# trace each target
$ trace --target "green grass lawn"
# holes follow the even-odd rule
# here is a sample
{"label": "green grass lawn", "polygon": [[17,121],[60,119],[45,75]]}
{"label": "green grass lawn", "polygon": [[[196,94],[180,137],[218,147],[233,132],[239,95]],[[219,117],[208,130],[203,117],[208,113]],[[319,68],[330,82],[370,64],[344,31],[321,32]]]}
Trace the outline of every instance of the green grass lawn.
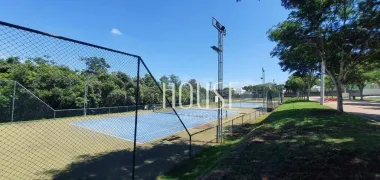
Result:
{"label": "green grass lawn", "polygon": [[338,113],[334,110],[314,102],[288,102],[269,115],[249,136],[243,143],[232,143],[214,147],[202,153],[192,160],[186,162],[166,174],[162,179],[195,179],[205,174],[210,179],[217,177],[217,179],[376,179],[380,178],[380,125],[376,123],[345,113]]}
{"label": "green grass lawn", "polygon": [[190,160],[186,161],[180,165],[174,168],[169,172],[163,176],[158,179],[175,179],[179,180],[186,179],[196,179],[201,175],[209,171],[216,166],[215,162],[221,157],[223,153],[232,149],[233,145],[240,141],[242,139],[240,138],[241,139],[237,139],[234,141],[229,141],[223,144],[224,145],[215,146],[208,148],[201,153],[197,155],[197,156]]}
{"label": "green grass lawn", "polygon": [[203,151],[191,159],[184,162],[170,171],[164,175],[158,178],[159,179],[177,180],[188,179],[196,179],[200,176],[206,173],[216,167],[217,167],[217,161],[224,155],[225,155],[235,147],[238,143],[242,141],[245,135],[249,133],[253,129],[258,127],[262,124],[261,122],[269,115],[266,114],[260,117],[259,117],[254,121],[255,123],[246,124],[239,129],[235,129],[233,136],[225,136],[223,144],[207,148]]}

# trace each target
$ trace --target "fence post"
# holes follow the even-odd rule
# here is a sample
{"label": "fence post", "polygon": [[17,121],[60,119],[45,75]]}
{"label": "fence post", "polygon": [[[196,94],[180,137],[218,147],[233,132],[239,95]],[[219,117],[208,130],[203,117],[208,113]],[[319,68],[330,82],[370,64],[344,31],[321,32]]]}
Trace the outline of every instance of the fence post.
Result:
{"label": "fence post", "polygon": [[136,152],[136,145],[137,127],[138,112],[138,108],[140,97],[140,88],[139,90],[140,82],[140,58],[138,58],[137,73],[137,84],[135,96],[136,102],[135,107],[136,105],[135,114],[135,120],[134,137],[134,141],[133,156],[132,173],[132,180],[136,179],[135,178],[135,170]]}
{"label": "fence post", "polygon": [[189,136],[190,141],[189,152],[189,157],[191,160],[192,156],[192,135]]}
{"label": "fence post", "polygon": [[220,126],[216,125],[216,140],[218,144],[219,142],[219,127]]}
{"label": "fence post", "polygon": [[243,128],[244,116],[246,115],[241,116],[242,118],[242,126]]}
{"label": "fence post", "polygon": [[231,126],[231,138],[233,135],[233,123],[234,119],[232,119],[231,123],[232,121]]}
{"label": "fence post", "polygon": [[223,143],[223,113],[221,108],[221,113],[220,128],[220,143]]}
{"label": "fence post", "polygon": [[14,116],[15,102],[16,87],[16,84],[17,86],[16,81],[14,81],[13,95],[12,100],[12,107],[11,118],[11,122],[15,121],[14,120]]}
{"label": "fence post", "polygon": [[56,110],[54,110],[54,120],[56,117]]}

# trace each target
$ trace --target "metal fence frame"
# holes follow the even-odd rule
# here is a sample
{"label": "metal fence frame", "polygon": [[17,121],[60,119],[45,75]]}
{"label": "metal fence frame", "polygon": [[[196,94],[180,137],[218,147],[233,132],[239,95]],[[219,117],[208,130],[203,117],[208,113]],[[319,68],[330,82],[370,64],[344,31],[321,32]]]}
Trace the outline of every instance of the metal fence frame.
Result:
{"label": "metal fence frame", "polygon": [[[35,34],[70,42],[82,45],[104,50],[133,57],[137,58],[137,85],[135,94],[136,104],[134,105],[135,109],[134,128],[133,156],[132,168],[132,179],[136,178],[135,177],[136,149],[136,142],[138,126],[138,115],[140,103],[140,75],[141,77],[140,71],[143,67],[152,78],[155,84],[163,95],[163,90],[151,72],[146,64],[140,56],[100,46],[68,38],[54,35],[32,29],[0,21],[0,25],[9,27]],[[217,131],[222,128],[218,125],[204,129],[200,131],[191,134],[179,115],[178,114],[167,97],[164,97],[166,101],[175,114],[185,131],[189,139],[189,158],[191,158],[193,153],[192,150],[192,137],[196,135],[216,127]],[[17,84],[19,85],[28,91],[40,101],[50,108],[54,113],[54,119],[56,116],[56,112],[65,110],[56,110],[46,103],[39,98],[26,88],[19,83],[13,80],[15,88]],[[243,115],[226,122],[220,123],[220,125],[231,122],[232,124],[240,118],[241,118],[243,127],[244,123],[244,117],[249,117],[248,121],[252,119],[253,112],[249,114]],[[255,111],[254,113],[255,119],[257,116],[257,112],[259,113],[259,116],[265,113],[261,107],[260,111]],[[14,89],[13,96],[12,118],[11,122],[13,122],[14,105],[15,93]],[[105,108],[115,108],[113,107],[102,107]],[[224,133],[222,132],[216,132],[219,133]],[[218,137],[218,134],[215,135]]]}
{"label": "metal fence frame", "polygon": [[[108,51],[129,56],[137,58],[137,89],[135,93],[136,102],[135,107],[135,118],[134,137],[133,160],[132,179],[136,178],[135,177],[136,145],[136,139],[138,124],[138,109],[140,97],[140,87],[139,89],[140,81],[140,69],[145,68],[153,79],[155,83],[159,88],[162,94],[163,93],[162,89],[156,80],[143,60],[140,56],[120,51],[100,46],[68,38],[47,33],[33,29],[1,21],[0,22],[0,26],[5,26],[16,29],[31,33],[62,40],[82,45],[91,47]],[[171,102],[165,97],[167,102],[170,106],[170,107],[174,112],[180,122],[187,133],[189,137],[190,144],[189,145],[189,157],[191,157],[192,151],[191,153],[192,148],[191,141],[191,136],[188,130],[180,117],[176,111],[172,106]],[[54,118],[55,116],[55,112],[61,110],[54,110],[51,106],[47,104],[23,86],[17,82],[12,81],[20,85],[48,107],[54,112]],[[12,123],[13,121],[13,112],[12,114]],[[12,112],[14,109],[12,107]],[[14,103],[14,96],[13,101]]]}

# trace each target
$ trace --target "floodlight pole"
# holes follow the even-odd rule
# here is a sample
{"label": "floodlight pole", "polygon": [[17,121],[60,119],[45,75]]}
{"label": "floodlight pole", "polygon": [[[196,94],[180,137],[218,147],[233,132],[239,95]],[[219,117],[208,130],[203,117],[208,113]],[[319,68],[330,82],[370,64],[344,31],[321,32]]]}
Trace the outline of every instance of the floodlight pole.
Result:
{"label": "floodlight pole", "polygon": [[324,105],[325,89],[325,65],[324,60],[322,60],[321,69],[321,80],[320,95],[320,104],[323,105]]}
{"label": "floodlight pole", "polygon": [[262,75],[261,79],[263,80],[263,94],[262,92],[263,96],[263,110],[265,106],[265,100],[266,96],[264,99],[264,95],[266,95],[265,90],[265,71],[263,67],[262,68]]}
{"label": "floodlight pole", "polygon": [[[212,20],[212,24],[218,31],[218,47],[213,46],[212,49],[218,53],[218,93],[223,99],[223,38],[226,34],[226,28],[213,17]],[[222,131],[223,129],[222,125],[223,113],[222,106],[222,102],[219,98],[218,101],[218,125],[217,142],[222,143],[223,141]]]}
{"label": "floodlight pole", "polygon": [[[320,104],[323,105],[324,105],[325,89],[325,63],[324,58],[322,55],[321,68],[321,80],[320,95]],[[322,44],[322,48],[323,46],[323,41],[324,40],[320,39]],[[320,30],[319,28],[319,33],[318,33],[320,36]],[[322,3],[322,0],[321,1]]]}
{"label": "floodlight pole", "polygon": [[[224,99],[223,92],[223,37],[222,32],[219,32],[218,45],[220,50],[222,50],[219,53],[219,58],[218,65],[219,63],[218,74],[218,85],[219,93]],[[220,141],[222,144],[223,140],[223,133],[222,135],[223,129],[223,122],[222,124],[223,118],[223,106],[222,101],[218,101],[218,104],[220,124],[219,129],[220,127]]]}
{"label": "floodlight pole", "polygon": [[212,83],[210,80],[209,84],[209,88],[208,92],[209,96],[208,99],[209,97],[209,103],[213,101],[211,101],[212,99],[212,97],[210,92],[212,91]]}

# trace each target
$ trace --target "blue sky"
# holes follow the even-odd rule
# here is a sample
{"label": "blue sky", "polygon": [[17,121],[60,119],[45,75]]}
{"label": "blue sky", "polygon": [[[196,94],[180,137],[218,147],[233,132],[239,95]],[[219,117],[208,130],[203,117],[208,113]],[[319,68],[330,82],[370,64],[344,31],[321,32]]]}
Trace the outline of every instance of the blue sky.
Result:
{"label": "blue sky", "polygon": [[[217,54],[211,50],[210,45],[217,45],[217,32],[211,24],[211,17],[216,17],[227,29],[227,35],[224,39],[224,82],[240,82],[236,86],[261,83],[261,67],[265,67],[267,81],[285,82],[288,76],[288,72],[282,72],[278,64],[278,58],[271,58],[269,54],[275,44],[269,41],[266,33],[269,28],[286,19],[288,12],[280,5],[280,1],[268,0],[261,1],[253,0],[244,0],[238,4],[233,0],[115,0],[105,1],[93,0],[89,1],[81,0],[56,0],[52,1],[46,0],[0,0],[1,21],[28,27],[46,32],[103,46],[139,55],[143,58],[154,75],[158,78],[163,75],[174,74],[179,75],[183,81],[193,78],[203,83],[217,80]],[[121,31],[119,35],[111,33],[112,28]]]}

